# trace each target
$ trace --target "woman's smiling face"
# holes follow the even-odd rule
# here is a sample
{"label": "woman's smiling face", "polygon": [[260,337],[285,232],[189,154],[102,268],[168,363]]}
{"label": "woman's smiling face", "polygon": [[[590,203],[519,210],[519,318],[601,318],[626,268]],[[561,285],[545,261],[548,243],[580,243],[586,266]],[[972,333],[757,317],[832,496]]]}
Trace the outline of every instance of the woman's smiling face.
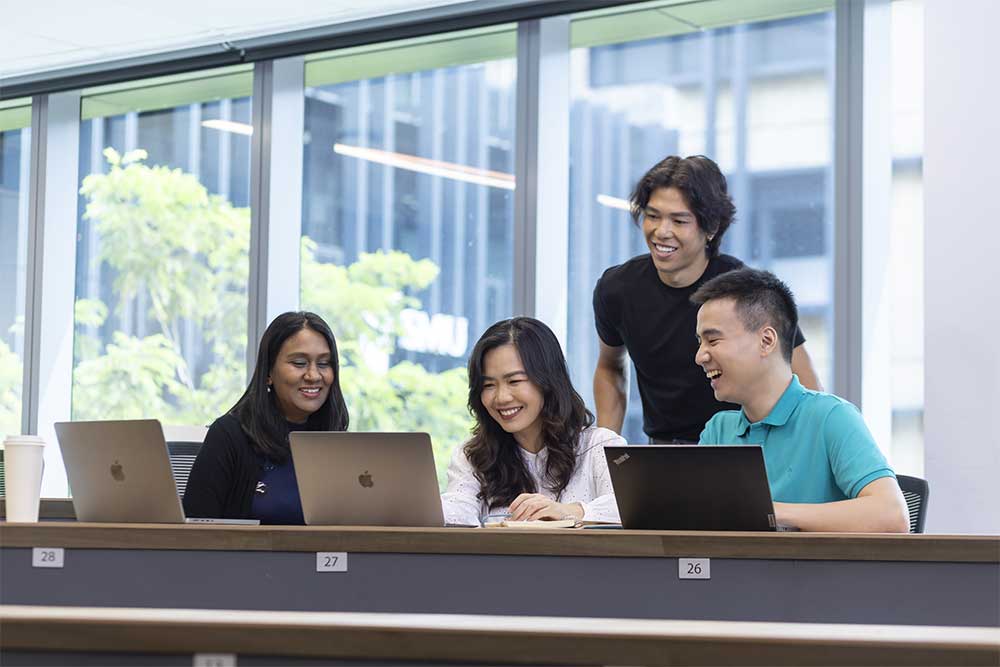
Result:
{"label": "woman's smiling face", "polygon": [[481,401],[492,418],[507,432],[515,436],[519,442],[534,442],[541,435],[541,412],[544,405],[544,397],[540,389],[528,376],[516,347],[509,343],[489,350],[483,357],[483,380]]}
{"label": "woman's smiling face", "polygon": [[335,375],[331,363],[331,350],[325,338],[312,329],[304,328],[286,340],[280,348],[267,382],[274,392],[279,409],[287,420],[294,423],[303,423],[324,404],[327,399]]}

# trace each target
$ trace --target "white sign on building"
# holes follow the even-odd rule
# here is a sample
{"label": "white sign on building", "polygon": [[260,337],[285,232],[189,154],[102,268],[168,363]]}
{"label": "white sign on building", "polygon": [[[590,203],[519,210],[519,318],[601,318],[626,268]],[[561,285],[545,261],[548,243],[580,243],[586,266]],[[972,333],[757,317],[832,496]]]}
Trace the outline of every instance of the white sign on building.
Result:
{"label": "white sign on building", "polygon": [[468,329],[469,325],[468,319],[464,317],[438,313],[431,316],[425,311],[413,309],[404,309],[401,313],[401,320],[406,333],[398,339],[399,347],[409,351],[430,353],[460,358],[465,356],[469,341]]}

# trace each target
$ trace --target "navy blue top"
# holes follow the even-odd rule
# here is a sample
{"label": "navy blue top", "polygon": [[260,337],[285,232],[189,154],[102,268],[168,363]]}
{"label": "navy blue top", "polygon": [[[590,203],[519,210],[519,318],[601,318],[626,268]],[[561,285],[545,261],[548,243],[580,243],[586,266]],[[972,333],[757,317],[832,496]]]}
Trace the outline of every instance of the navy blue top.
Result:
{"label": "navy blue top", "polygon": [[261,524],[296,525],[304,525],[304,519],[294,466],[291,457],[284,463],[278,464],[267,459],[260,459],[260,476],[251,503],[251,515],[260,520]]}
{"label": "navy blue top", "polygon": [[[257,519],[266,524],[303,524],[304,520],[294,467],[290,455],[284,465],[260,456],[235,415],[226,414],[215,421],[210,428],[191,470],[183,500],[185,514],[190,517]],[[323,430],[315,425],[286,422],[287,431]],[[256,493],[258,482],[264,483],[264,493]]]}

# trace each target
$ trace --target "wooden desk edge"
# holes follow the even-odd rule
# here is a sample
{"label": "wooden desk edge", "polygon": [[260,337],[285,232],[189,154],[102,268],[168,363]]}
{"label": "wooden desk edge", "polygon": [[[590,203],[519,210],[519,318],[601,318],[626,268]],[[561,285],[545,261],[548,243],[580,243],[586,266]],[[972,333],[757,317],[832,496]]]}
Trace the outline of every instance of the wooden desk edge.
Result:
{"label": "wooden desk edge", "polygon": [[853,662],[896,664],[932,664],[937,663],[996,664],[1000,656],[1000,630],[992,628],[961,628],[698,621],[637,621],[622,619],[592,619],[425,615],[141,609],[106,609],[2,606],[0,645],[6,650],[178,653],[201,652],[352,658],[493,661],[516,663],[546,662],[554,664],[715,664],[722,662],[769,664],[849,664]]}
{"label": "wooden desk edge", "polygon": [[533,530],[494,530],[447,528],[327,527],[274,527],[172,524],[95,524],[72,522],[44,522],[32,524],[0,523],[0,544],[4,547],[56,547],[90,549],[234,550],[297,552],[333,551],[391,553],[584,556],[597,557],[676,557],[691,556],[729,558],[938,562],[976,562],[1000,564],[1000,536],[950,535],[882,535],[803,533],[743,533],[643,531]]}

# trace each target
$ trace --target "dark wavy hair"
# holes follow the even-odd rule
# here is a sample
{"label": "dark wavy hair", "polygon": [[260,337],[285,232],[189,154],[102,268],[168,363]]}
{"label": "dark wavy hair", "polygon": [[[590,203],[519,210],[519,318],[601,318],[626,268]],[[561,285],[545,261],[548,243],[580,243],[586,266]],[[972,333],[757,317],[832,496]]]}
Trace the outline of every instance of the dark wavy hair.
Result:
{"label": "dark wavy hair", "polygon": [[736,312],[746,330],[754,333],[766,325],[773,325],[778,335],[782,358],[790,364],[792,359],[794,343],[798,322],[798,311],[793,294],[787,285],[769,271],[744,268],[719,275],[705,283],[690,297],[691,302],[700,306],[711,300],[730,298],[734,300]]}
{"label": "dark wavy hair", "polygon": [[325,403],[309,417],[302,430],[347,431],[350,416],[340,387],[339,358],[334,334],[324,320],[313,312],[284,312],[272,321],[261,338],[254,371],[247,390],[228,413],[236,417],[257,453],[279,463],[286,461],[290,455],[288,423],[280,409],[274,392],[267,392],[268,379],[282,345],[288,339],[304,329],[309,329],[323,336],[330,348],[330,363],[335,375]]}
{"label": "dark wavy hair", "polygon": [[639,180],[630,196],[630,208],[633,221],[639,225],[653,192],[660,188],[677,188],[682,194],[703,232],[712,237],[706,245],[706,253],[710,258],[718,255],[723,236],[735,217],[736,209],[728,192],[726,180],[716,163],[703,155],[685,157],[669,156],[650,168]]}
{"label": "dark wavy hair", "polygon": [[594,418],[572,385],[564,356],[554,333],[541,321],[525,316],[497,322],[487,329],[477,342],[470,356],[468,368],[469,386],[468,406],[476,421],[471,438],[464,450],[480,484],[479,496],[489,507],[509,505],[519,494],[538,492],[536,486],[526,467],[515,438],[504,430],[489,414],[482,400],[485,355],[494,348],[513,343],[518,352],[528,377],[541,391],[544,401],[541,413],[543,443],[548,452],[544,483],[557,497],[566,487],[576,466],[577,457],[576,446],[581,432],[594,423]]}

